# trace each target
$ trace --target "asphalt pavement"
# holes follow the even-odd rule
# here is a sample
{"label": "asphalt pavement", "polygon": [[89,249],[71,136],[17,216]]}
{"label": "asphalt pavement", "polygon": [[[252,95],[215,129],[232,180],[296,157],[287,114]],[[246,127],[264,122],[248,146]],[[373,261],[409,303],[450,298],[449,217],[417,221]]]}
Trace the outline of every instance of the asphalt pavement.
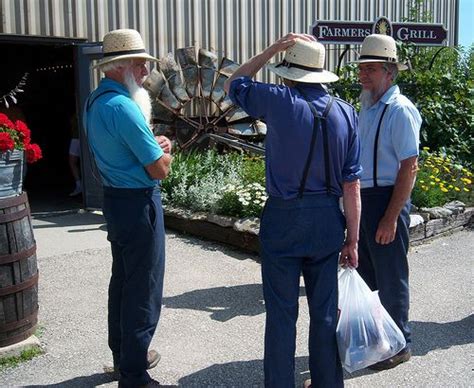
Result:
{"label": "asphalt pavement", "polygon": [[[264,308],[261,285],[260,265],[256,256],[228,247],[167,230],[167,258],[162,316],[152,344],[162,355],[161,361],[151,374],[165,386],[200,387],[263,387],[263,352]],[[39,338],[46,350],[44,354],[20,365],[0,371],[0,387],[72,387],[117,386],[103,370],[103,366],[111,363],[111,355],[107,346],[106,314],[107,308],[107,286],[110,273],[111,259],[103,217],[99,214],[83,213],[33,219],[33,225],[38,247],[40,319]],[[376,373],[368,369],[345,375],[346,387],[473,387],[472,359],[473,349],[473,269],[474,232],[465,230],[413,248],[409,255],[411,274],[411,307],[410,316],[413,333],[413,358],[392,370]],[[301,291],[296,360],[296,386],[300,387],[309,376],[307,363],[308,311],[302,286]]]}

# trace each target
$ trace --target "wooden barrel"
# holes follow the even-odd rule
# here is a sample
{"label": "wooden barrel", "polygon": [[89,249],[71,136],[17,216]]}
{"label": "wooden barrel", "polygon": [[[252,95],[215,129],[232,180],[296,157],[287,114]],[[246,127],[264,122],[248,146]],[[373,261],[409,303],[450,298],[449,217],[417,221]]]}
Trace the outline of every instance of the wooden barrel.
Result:
{"label": "wooden barrel", "polygon": [[29,205],[27,196],[24,191],[21,195],[8,198],[0,198],[0,347],[20,342],[33,334],[36,330],[38,309],[38,272],[36,254],[36,247],[31,222]]}

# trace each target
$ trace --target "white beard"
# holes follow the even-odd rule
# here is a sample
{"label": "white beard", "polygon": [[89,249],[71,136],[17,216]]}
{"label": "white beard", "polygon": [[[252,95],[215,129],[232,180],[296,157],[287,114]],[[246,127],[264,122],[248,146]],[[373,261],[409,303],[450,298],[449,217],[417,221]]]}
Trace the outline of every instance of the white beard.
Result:
{"label": "white beard", "polygon": [[361,105],[363,109],[367,109],[374,105],[374,101],[373,94],[371,91],[363,89],[359,97],[361,104]]}
{"label": "white beard", "polygon": [[127,71],[125,74],[125,78],[124,81],[127,88],[133,101],[135,101],[141,110],[150,129],[151,130],[150,126],[152,113],[152,109],[151,100],[149,95],[147,91],[142,87],[137,84],[131,72]]}

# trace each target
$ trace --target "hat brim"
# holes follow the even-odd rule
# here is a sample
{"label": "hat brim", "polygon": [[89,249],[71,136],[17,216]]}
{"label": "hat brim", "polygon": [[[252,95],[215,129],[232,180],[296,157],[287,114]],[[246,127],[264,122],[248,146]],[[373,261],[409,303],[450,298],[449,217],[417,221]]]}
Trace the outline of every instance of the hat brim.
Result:
{"label": "hat brim", "polygon": [[267,69],[279,76],[287,79],[300,82],[311,83],[327,83],[336,82],[339,78],[337,75],[331,72],[324,70],[320,72],[314,72],[296,68],[292,67],[288,68],[283,66],[277,67],[278,64],[267,64]]}
{"label": "hat brim", "polygon": [[362,60],[358,60],[350,62],[351,63],[389,63],[396,64],[399,71],[407,70],[408,68],[408,66],[402,63],[398,62],[393,62],[385,61],[378,59],[364,59]]}
{"label": "hat brim", "polygon": [[94,65],[93,64],[92,68],[96,68],[102,65],[107,64],[114,61],[125,59],[143,59],[151,61],[158,61],[158,59],[148,54],[144,53],[137,53],[135,54],[125,54],[116,56],[108,57],[102,59]]}

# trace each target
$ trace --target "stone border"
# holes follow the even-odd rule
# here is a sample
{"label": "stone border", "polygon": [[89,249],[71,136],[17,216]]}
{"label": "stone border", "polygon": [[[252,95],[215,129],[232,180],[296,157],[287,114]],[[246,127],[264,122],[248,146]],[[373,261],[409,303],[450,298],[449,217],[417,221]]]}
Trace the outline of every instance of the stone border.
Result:
{"label": "stone border", "polygon": [[[255,253],[259,253],[259,242],[258,238],[259,228],[259,217],[239,219],[232,217],[196,212],[164,206],[165,225],[170,228],[202,238],[227,244],[243,250]],[[419,212],[410,215],[410,241],[412,245],[418,245],[439,236],[459,230],[474,223],[474,207],[466,208],[459,202],[452,202],[441,208],[426,209],[422,208]]]}

